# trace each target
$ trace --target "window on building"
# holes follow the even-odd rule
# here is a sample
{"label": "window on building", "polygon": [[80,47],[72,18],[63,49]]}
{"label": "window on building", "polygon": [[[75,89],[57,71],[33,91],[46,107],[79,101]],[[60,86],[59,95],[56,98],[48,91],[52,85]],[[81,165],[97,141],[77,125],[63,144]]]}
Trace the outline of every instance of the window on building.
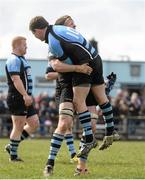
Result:
{"label": "window on building", "polygon": [[43,77],[38,77],[38,75],[35,79],[35,86],[38,87],[49,87],[47,86],[51,87],[50,86],[54,87],[56,83],[56,81],[54,80],[48,80],[50,81],[47,80]]}
{"label": "window on building", "polygon": [[0,86],[2,87],[6,87],[7,85],[7,80],[6,76],[0,76]]}
{"label": "window on building", "polygon": [[130,75],[133,77],[139,77],[141,73],[141,66],[137,64],[134,64],[130,65]]}

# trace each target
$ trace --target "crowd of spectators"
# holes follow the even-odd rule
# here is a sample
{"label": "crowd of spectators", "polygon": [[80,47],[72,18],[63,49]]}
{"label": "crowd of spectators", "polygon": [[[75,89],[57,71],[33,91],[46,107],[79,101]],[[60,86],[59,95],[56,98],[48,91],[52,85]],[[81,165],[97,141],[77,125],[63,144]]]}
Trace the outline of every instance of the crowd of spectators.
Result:
{"label": "crowd of spectators", "polygon": [[[134,91],[130,93],[126,90],[118,90],[116,96],[114,97],[110,97],[110,101],[112,102],[114,115],[116,117],[115,120],[116,125],[122,117],[128,117],[128,123],[132,125],[133,128],[137,124],[141,122],[138,119],[139,116],[144,116],[145,112],[145,101],[144,97],[139,94],[138,92],[134,92]],[[58,121],[58,108],[56,107],[55,100],[55,96],[51,97],[50,98],[47,92],[43,92],[34,98],[35,106],[40,119],[40,128],[38,131],[40,136],[49,136],[53,132],[57,125]],[[0,130],[1,134],[4,130],[6,135],[9,135],[11,128],[11,121],[6,101],[6,94],[2,92],[0,92]],[[99,123],[103,123],[104,122],[102,116],[102,114],[99,108],[97,108],[97,112],[99,116]],[[131,118],[135,117],[133,122]]]}
{"label": "crowd of spectators", "polygon": [[51,97],[50,98],[47,92],[44,92],[40,94],[34,98],[35,106],[36,109],[39,116],[40,122],[40,131],[39,131],[41,136],[45,136],[51,134],[52,134],[52,133],[56,127],[58,122],[58,110],[56,106],[55,100],[55,96]]}
{"label": "crowd of spectators", "polygon": [[[116,118],[122,117],[125,116],[132,117],[132,116],[136,118],[139,116],[144,116],[145,114],[145,99],[144,97],[139,95],[139,93],[135,92],[134,91],[130,93],[126,90],[123,90],[119,89],[115,97],[110,97],[110,99],[113,109],[113,113]],[[97,112],[100,117],[102,114],[102,113],[99,108],[97,108]]]}
{"label": "crowd of spectators", "polygon": [[136,132],[137,127],[141,126],[141,123],[143,123],[139,120],[144,119],[145,111],[145,98],[138,93],[139,92],[134,92],[134,91],[130,93],[126,90],[119,90],[116,97],[114,98],[112,98],[112,102],[113,106],[114,116],[118,118],[115,119],[116,124],[118,124],[119,123],[121,118],[127,117],[127,120],[128,134],[135,134]]}
{"label": "crowd of spectators", "polygon": [[8,108],[6,101],[6,98],[7,94],[3,92],[0,92],[0,137],[3,136],[3,133],[5,136],[9,136],[11,129],[11,125],[12,125],[10,116]]}

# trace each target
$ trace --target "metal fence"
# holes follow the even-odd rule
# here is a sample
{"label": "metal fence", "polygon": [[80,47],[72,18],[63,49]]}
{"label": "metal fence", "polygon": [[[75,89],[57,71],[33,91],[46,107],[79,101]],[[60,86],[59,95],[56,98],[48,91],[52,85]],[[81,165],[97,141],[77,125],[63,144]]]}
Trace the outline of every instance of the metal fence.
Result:
{"label": "metal fence", "polygon": [[[115,128],[118,132],[120,135],[121,139],[126,140],[145,140],[145,116],[122,116],[118,117],[114,117],[115,119]],[[57,121],[53,122],[47,120],[45,123],[40,123],[40,127],[35,134],[33,134],[34,137],[41,138],[51,137],[52,134],[57,126]],[[0,137],[8,137],[11,131],[12,127],[11,119],[10,115],[4,114],[0,114]],[[76,138],[80,138],[82,134],[82,129],[80,124],[77,118],[75,118],[74,123],[73,131],[75,139]],[[96,126],[97,128],[97,135],[98,139],[102,139],[104,136],[105,130],[105,126],[103,122],[100,123],[99,120]]]}

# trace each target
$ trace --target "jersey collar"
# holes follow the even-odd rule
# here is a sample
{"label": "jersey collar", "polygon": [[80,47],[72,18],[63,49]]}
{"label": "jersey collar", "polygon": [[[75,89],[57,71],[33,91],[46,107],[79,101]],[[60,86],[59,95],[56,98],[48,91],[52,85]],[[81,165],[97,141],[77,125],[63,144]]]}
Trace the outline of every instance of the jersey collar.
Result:
{"label": "jersey collar", "polygon": [[52,27],[52,25],[49,25],[46,31],[45,36],[45,43],[49,44],[47,43],[49,43],[48,40],[48,35],[50,31],[50,30]]}
{"label": "jersey collar", "polygon": [[24,56],[20,56],[14,53],[10,53],[18,57],[19,58],[24,58],[25,60],[25,57]]}

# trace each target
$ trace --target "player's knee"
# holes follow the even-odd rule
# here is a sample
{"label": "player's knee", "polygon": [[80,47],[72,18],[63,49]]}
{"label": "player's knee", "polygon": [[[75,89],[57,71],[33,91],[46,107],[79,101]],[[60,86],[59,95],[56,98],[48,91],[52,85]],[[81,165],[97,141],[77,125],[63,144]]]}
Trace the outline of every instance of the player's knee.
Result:
{"label": "player's knee", "polygon": [[73,117],[74,113],[72,108],[64,108],[59,111],[59,115],[67,115]]}
{"label": "player's knee", "polygon": [[67,133],[65,132],[69,129],[67,128],[71,128],[73,117],[73,110],[71,109],[62,109],[59,113],[60,116],[59,117],[58,129],[63,133]]}
{"label": "player's knee", "polygon": [[65,109],[60,110],[59,115],[59,120],[60,118],[61,122],[64,122],[66,126],[66,127],[70,127],[72,123],[73,117],[74,114],[72,109],[65,108]]}
{"label": "player's knee", "polygon": [[65,123],[65,119],[64,119],[60,121],[57,128],[60,132],[64,134],[65,132],[66,134],[67,128],[67,124]]}
{"label": "player's knee", "polygon": [[60,119],[61,119],[67,123],[65,124],[70,124],[70,126],[71,126],[74,115],[73,109],[69,108],[63,108],[65,109],[61,109],[59,112],[59,115]]}
{"label": "player's knee", "polygon": [[34,119],[34,128],[37,129],[41,126],[40,125],[39,119]]}
{"label": "player's knee", "polygon": [[32,119],[28,124],[30,128],[34,131],[40,127],[40,123],[38,118],[34,118],[36,119]]}

